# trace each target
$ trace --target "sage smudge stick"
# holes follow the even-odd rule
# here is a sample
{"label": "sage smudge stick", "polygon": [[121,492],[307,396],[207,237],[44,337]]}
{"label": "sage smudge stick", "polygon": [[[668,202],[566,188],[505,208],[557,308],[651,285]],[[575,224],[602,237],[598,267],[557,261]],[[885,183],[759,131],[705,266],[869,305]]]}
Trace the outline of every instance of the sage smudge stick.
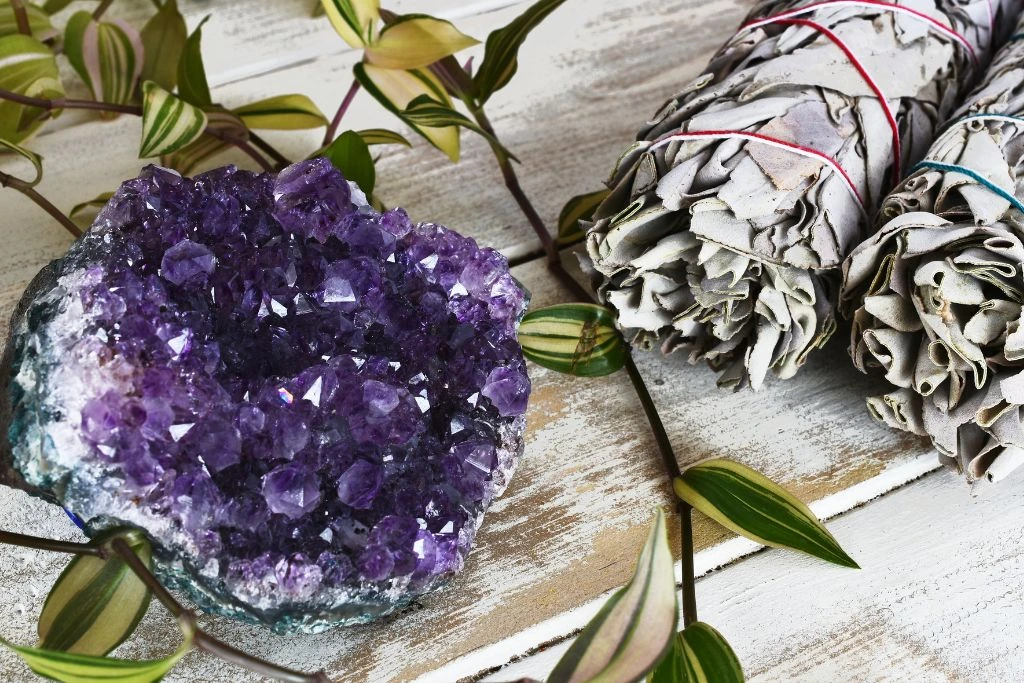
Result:
{"label": "sage smudge stick", "polygon": [[1024,108],[1024,41],[1014,40],[997,55],[984,80],[952,118],[923,161],[885,201],[879,216],[880,230],[853,252],[844,267],[843,307],[853,310],[851,352],[855,365],[864,372],[879,367],[893,390],[867,400],[873,416],[891,426],[930,437],[943,460],[975,478],[988,474],[995,479],[1024,462],[1024,432],[1021,409],[1024,404],[1024,329],[1021,325],[1024,300]]}
{"label": "sage smudge stick", "polygon": [[905,168],[924,155],[936,129],[979,73],[1005,17],[1019,9],[1020,2],[980,0],[901,3],[837,1],[827,2],[762,2],[703,72],[660,110],[620,159],[610,181],[611,191],[589,227],[583,266],[591,274],[601,300],[617,310],[618,323],[634,345],[689,351],[691,363],[703,359],[721,373],[719,384],[734,388],[761,386],[769,373],[789,378],[834,331],[840,262],[867,235],[870,216]]}

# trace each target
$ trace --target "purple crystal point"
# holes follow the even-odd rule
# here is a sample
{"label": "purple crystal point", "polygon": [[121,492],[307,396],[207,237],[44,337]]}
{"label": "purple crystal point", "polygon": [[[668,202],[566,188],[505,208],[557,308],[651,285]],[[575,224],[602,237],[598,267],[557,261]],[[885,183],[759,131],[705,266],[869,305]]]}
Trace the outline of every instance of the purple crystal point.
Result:
{"label": "purple crystal point", "polygon": [[515,331],[527,303],[503,256],[437,224],[414,224],[401,208],[378,214],[329,162],[315,158],[273,174],[255,174],[227,167],[189,179],[155,166],[123,184],[87,234],[33,286],[15,320],[5,366],[11,385],[0,397],[0,415],[9,414],[10,460],[6,474],[63,505],[93,532],[121,523],[141,527],[154,539],[160,573],[208,609],[268,625],[281,632],[316,631],[338,624],[362,622],[392,611],[460,571],[489,502],[504,489],[520,455],[529,384]]}

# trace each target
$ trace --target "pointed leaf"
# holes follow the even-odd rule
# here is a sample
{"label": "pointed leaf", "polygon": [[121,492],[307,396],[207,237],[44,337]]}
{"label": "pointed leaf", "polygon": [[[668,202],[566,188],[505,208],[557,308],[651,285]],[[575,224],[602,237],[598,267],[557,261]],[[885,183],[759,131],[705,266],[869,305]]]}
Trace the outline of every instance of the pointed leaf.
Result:
{"label": "pointed leaf", "polygon": [[506,85],[518,70],[517,54],[523,42],[531,30],[562,4],[565,0],[540,0],[506,26],[490,33],[486,41],[484,59],[474,79],[477,86],[481,103],[485,102],[492,94]]}
{"label": "pointed leaf", "polygon": [[403,145],[407,147],[412,147],[412,144],[403,136],[390,130],[376,128],[378,129],[365,129],[357,132],[367,145],[377,145],[394,144]]}
{"label": "pointed leaf", "polygon": [[703,622],[695,622],[678,634],[673,642],[673,647],[661,662],[647,677],[646,683],[743,683],[744,677],[739,661],[734,652],[719,632]]}
{"label": "pointed leaf", "polygon": [[591,219],[595,210],[608,195],[611,190],[603,189],[597,191],[576,196],[569,200],[560,213],[558,222],[557,245],[562,246],[567,246],[580,241],[585,237],[585,232],[579,222]]}
{"label": "pointed leaf", "polygon": [[742,464],[726,459],[711,459],[687,468],[674,483],[675,492],[683,500],[732,531],[765,545],[794,549],[845,567],[859,568],[807,506],[783,488],[763,475]]}
{"label": "pointed leaf", "polygon": [[50,15],[56,14],[64,9],[71,4],[74,0],[46,0],[42,7],[43,11]]}
{"label": "pointed leaf", "polygon": [[212,99],[208,84],[201,52],[202,27],[209,19],[211,15],[207,15],[200,22],[191,35],[187,38],[178,66],[178,94],[185,101],[200,107],[208,107],[212,105]]}
{"label": "pointed leaf", "polygon": [[142,71],[143,47],[140,34],[128,24],[119,20],[101,23],[94,20],[89,12],[79,11],[70,18],[65,31],[65,51],[71,64],[90,90],[94,99],[98,101],[121,104],[130,102],[134,96],[138,80]]}
{"label": "pointed leaf", "polygon": [[[59,35],[59,31],[54,28],[47,11],[33,4],[26,3],[24,5],[32,37],[44,42],[51,40]],[[19,33],[18,24],[10,0],[0,0],[0,37]]]}
{"label": "pointed leaf", "polygon": [[673,560],[667,538],[664,515],[659,508],[631,581],[612,596],[597,615],[587,625],[552,671],[546,683],[616,683],[638,680],[658,664],[671,644],[676,632],[678,610]]}
{"label": "pointed leaf", "polygon": [[[51,99],[62,97],[64,93],[53,51],[37,39],[21,34],[0,37],[0,88],[29,96]],[[54,116],[60,112],[47,112],[37,107],[26,106],[7,100],[0,100],[0,137],[14,143],[22,141],[37,129],[46,116]]]}
{"label": "pointed leaf", "polygon": [[316,155],[327,158],[338,169],[342,172],[346,179],[356,183],[367,196],[371,196],[375,185],[375,169],[373,159],[369,151],[367,144],[359,134],[352,131],[346,131],[333,142]]}
{"label": "pointed leaf", "polygon": [[176,97],[151,81],[143,84],[143,114],[142,141],[140,147],[140,159],[170,153],[182,148],[200,136],[205,128],[207,120],[205,113],[200,109]]}
{"label": "pointed leaf", "polygon": [[627,351],[624,340],[615,328],[612,315],[608,309],[598,305],[578,303],[551,306],[532,311],[525,316],[519,328],[519,340],[526,357],[544,367],[564,373],[585,377],[596,377],[611,374],[624,366]]}
{"label": "pointed leaf", "polygon": [[328,125],[328,120],[320,110],[307,96],[299,94],[290,94],[272,97],[237,108],[234,111],[249,128],[260,129],[295,130],[316,128]]}
{"label": "pointed leaf", "polygon": [[436,101],[429,95],[421,95],[408,104],[403,113],[406,119],[422,127],[437,128],[448,126],[457,126],[469,129],[481,136],[504,157],[518,161],[496,138],[462,114],[445,104]]}
{"label": "pointed leaf", "polygon": [[113,196],[113,192],[105,192],[92,199],[75,205],[70,211],[69,216],[73,218],[89,209],[94,209],[98,210],[105,206]]}
{"label": "pointed leaf", "polygon": [[42,162],[42,157],[35,153],[15,143],[0,138],[0,150],[5,149],[20,155],[31,163],[35,170],[35,176],[31,181],[27,181],[31,186],[35,186],[41,180],[43,175]]}
{"label": "pointed leaf", "polygon": [[100,680],[118,683],[155,683],[163,678],[192,646],[192,632],[188,631],[182,644],[175,652],[164,658],[136,661],[70,653],[40,648],[19,646],[2,639],[0,643],[17,652],[31,669],[40,676],[64,683],[95,683]]}
{"label": "pointed leaf", "polygon": [[431,127],[416,123],[405,115],[405,109],[415,98],[427,95],[433,100],[450,106],[450,100],[441,83],[429,71],[423,70],[404,71],[385,69],[367,64],[359,63],[354,66],[355,77],[366,90],[386,108],[396,115],[434,146],[449,156],[452,161],[457,161],[459,157],[459,128],[451,125],[438,128]]}
{"label": "pointed leaf", "polygon": [[165,0],[157,13],[148,20],[141,32],[145,58],[141,77],[142,81],[151,80],[167,91],[173,91],[177,84],[179,65],[187,37],[186,23],[177,6],[177,0]]}
{"label": "pointed leaf", "polygon": [[[44,605],[38,621],[39,648],[79,654],[101,656],[110,652],[130,636],[148,609],[152,593],[119,556],[112,553],[107,558],[79,555],[72,560],[53,586]],[[148,567],[152,565],[152,547],[141,533],[133,531],[118,531],[94,540],[92,545],[109,547],[113,538],[123,538]]]}
{"label": "pointed leaf", "polygon": [[462,33],[450,22],[425,15],[405,15],[388,24],[381,32],[379,38],[366,48],[365,54],[367,62],[384,68],[395,69],[413,69],[424,68],[435,62],[469,47],[476,45],[479,41]]}
{"label": "pointed leaf", "polygon": [[376,36],[376,27],[380,17],[380,7],[379,0],[320,0],[325,12],[332,25],[345,42],[354,48],[361,48],[372,43]]}

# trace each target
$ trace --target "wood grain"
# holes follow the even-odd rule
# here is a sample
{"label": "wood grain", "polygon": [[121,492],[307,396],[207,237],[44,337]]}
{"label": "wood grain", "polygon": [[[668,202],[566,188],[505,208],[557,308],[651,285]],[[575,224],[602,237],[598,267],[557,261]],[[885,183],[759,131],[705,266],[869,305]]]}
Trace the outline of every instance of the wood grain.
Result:
{"label": "wood grain", "polygon": [[[768,550],[697,581],[701,618],[722,631],[736,651],[751,682],[887,681],[898,680],[921,682],[1011,681],[1024,679],[1024,643],[1020,638],[1023,613],[1019,590],[1024,581],[1024,477],[1017,473],[998,485],[980,484],[971,489],[955,474],[943,470],[831,522],[830,528],[864,568],[858,572],[833,568],[785,551]],[[562,645],[505,668],[484,680],[505,681],[528,675],[542,680],[564,650]]]}

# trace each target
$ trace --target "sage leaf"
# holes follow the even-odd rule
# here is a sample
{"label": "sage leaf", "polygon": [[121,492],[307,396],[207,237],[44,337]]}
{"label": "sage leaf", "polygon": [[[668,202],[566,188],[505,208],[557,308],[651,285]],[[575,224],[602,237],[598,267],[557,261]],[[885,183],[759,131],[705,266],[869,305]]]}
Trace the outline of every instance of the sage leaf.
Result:
{"label": "sage leaf", "polygon": [[372,194],[376,179],[374,163],[366,142],[358,133],[351,131],[346,131],[329,145],[317,154],[328,159],[336,168],[340,170],[346,179],[356,183],[368,197]]}
{"label": "sage leaf", "polygon": [[485,102],[492,94],[507,85],[518,69],[517,55],[522,44],[530,31],[562,4],[565,0],[540,0],[506,26],[490,33],[486,41],[484,58],[474,79],[481,103]]}
{"label": "sage leaf", "polygon": [[807,506],[779,485],[749,467],[727,459],[712,459],[694,465],[686,469],[674,482],[674,490],[681,499],[727,528],[756,542],[775,547],[794,549],[844,567],[859,568]]}
{"label": "sage leaf", "polygon": [[364,129],[357,132],[367,145],[375,145],[394,144],[403,145],[407,147],[412,147],[412,144],[403,136],[398,133],[385,129]]}
{"label": "sage leaf", "polygon": [[639,680],[660,661],[675,637],[678,614],[673,560],[666,533],[664,514],[658,509],[633,577],[626,586],[615,593],[582,631],[548,677],[547,683],[615,683]]}
{"label": "sage leaf", "polygon": [[372,43],[376,36],[376,27],[380,17],[380,7],[379,0],[320,0],[323,8],[331,24],[342,39],[353,48],[362,48]]}
{"label": "sage leaf", "polygon": [[185,629],[185,639],[179,648],[169,656],[157,659],[136,661],[64,652],[35,647],[18,646],[2,639],[0,643],[19,654],[29,667],[40,676],[63,683],[95,683],[99,681],[109,681],[113,683],[155,683],[163,678],[192,646],[193,634],[191,629]]}
{"label": "sage leaf", "polygon": [[143,65],[143,45],[141,35],[131,26],[124,21],[96,22],[88,11],[78,11],[69,19],[65,31],[64,51],[73,67],[97,101],[120,104],[128,103],[133,100]]}
{"label": "sage leaf", "polygon": [[[130,636],[148,609],[152,593],[121,558],[112,552],[105,558],[87,555],[75,556],[50,590],[38,620],[39,648],[79,654],[101,656],[110,652]],[[123,538],[147,566],[152,566],[152,547],[140,532],[117,531],[94,540],[93,545],[109,548],[113,538]]]}
{"label": "sage leaf", "polygon": [[75,205],[70,211],[69,216],[73,218],[78,215],[90,209],[98,210],[105,206],[113,196],[114,192],[105,192],[92,199]]}
{"label": "sage leaf", "polygon": [[41,156],[15,143],[0,138],[0,149],[5,149],[21,156],[27,160],[33,165],[35,172],[34,178],[28,182],[30,186],[34,186],[39,183],[43,176],[42,161]]}
{"label": "sage leaf", "polygon": [[202,27],[211,16],[207,15],[200,22],[196,28],[186,40],[178,65],[178,93],[181,98],[190,103],[199,107],[208,107],[212,105],[212,100],[201,52]]}
{"label": "sage leaf", "polygon": [[[59,31],[55,29],[45,8],[41,8],[34,4],[26,3],[24,6],[32,37],[44,42],[51,40],[59,35]],[[0,5],[0,37],[19,33],[17,21],[10,0],[1,0]]]}
{"label": "sage leaf", "polygon": [[152,81],[168,91],[173,91],[177,84],[179,65],[187,37],[186,23],[177,6],[177,0],[165,0],[156,14],[149,19],[141,31],[141,35],[145,56],[141,78],[142,81]]}
{"label": "sage leaf", "polygon": [[556,243],[560,246],[567,246],[580,241],[586,236],[580,222],[591,218],[597,208],[608,195],[611,190],[603,189],[597,191],[576,196],[570,199],[561,211],[558,221],[558,229]]}
{"label": "sage leaf", "polygon": [[653,671],[648,674],[646,683],[743,683],[744,677],[738,658],[721,634],[706,623],[696,621],[677,635],[669,652]]}
{"label": "sage leaf", "polygon": [[142,138],[140,149],[140,158],[163,155],[180,149],[199,137],[205,128],[207,120],[206,115],[202,110],[169,93],[154,82],[148,81],[143,85],[143,115]]}
{"label": "sage leaf", "polygon": [[365,49],[366,61],[383,68],[404,70],[423,68],[480,42],[464,34],[448,21],[420,14],[400,16],[385,26],[376,40]]}
{"label": "sage leaf", "polygon": [[595,304],[573,303],[552,306],[532,311],[524,317],[519,329],[519,341],[527,358],[544,367],[563,373],[584,377],[596,377],[610,374],[620,369],[625,363],[627,351],[624,341],[615,327],[612,315],[608,309]]}
{"label": "sage leaf", "polygon": [[[20,34],[14,34],[0,37],[0,88],[29,96],[53,99],[64,95],[54,54],[50,48],[35,38]],[[28,106],[7,100],[0,100],[0,137],[14,143],[19,143],[34,132],[42,122],[45,116],[55,116],[59,111],[47,112],[37,107]]]}
{"label": "sage leaf", "polygon": [[450,107],[450,100],[443,86],[434,75],[427,70],[420,69],[407,71],[386,69],[369,64],[357,63],[353,69],[355,77],[360,83],[380,104],[393,113],[435,147],[446,154],[453,162],[458,161],[460,152],[459,130],[457,126],[430,127],[413,121],[405,113],[406,107],[417,98],[425,95],[434,101]]}
{"label": "sage leaf", "polygon": [[257,129],[292,130],[312,129],[328,125],[328,120],[318,107],[307,96],[300,94],[288,94],[269,98],[234,109],[234,113],[239,116],[248,128]]}

